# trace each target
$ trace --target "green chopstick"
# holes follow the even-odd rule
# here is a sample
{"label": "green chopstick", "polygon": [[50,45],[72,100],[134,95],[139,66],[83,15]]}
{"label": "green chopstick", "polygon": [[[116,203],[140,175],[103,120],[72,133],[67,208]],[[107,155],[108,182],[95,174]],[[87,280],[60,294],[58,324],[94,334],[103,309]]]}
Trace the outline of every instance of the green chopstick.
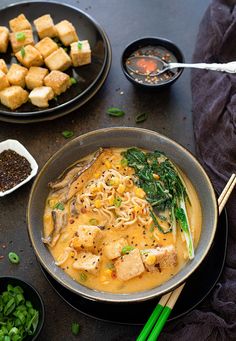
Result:
{"label": "green chopstick", "polygon": [[144,326],[136,341],[145,341],[151,331],[157,320],[157,319],[161,314],[163,310],[171,295],[171,293],[169,293],[163,296],[162,297],[159,302],[156,306],[145,325]]}

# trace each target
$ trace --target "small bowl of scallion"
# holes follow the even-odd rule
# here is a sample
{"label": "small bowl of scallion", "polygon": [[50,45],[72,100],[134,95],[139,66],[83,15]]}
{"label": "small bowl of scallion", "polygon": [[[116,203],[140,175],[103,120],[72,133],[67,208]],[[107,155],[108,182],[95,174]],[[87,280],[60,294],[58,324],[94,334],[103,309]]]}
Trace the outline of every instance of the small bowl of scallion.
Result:
{"label": "small bowl of scallion", "polygon": [[0,340],[15,341],[32,341],[37,339],[42,329],[44,322],[44,305],[42,299],[36,289],[28,283],[18,278],[8,276],[0,277]]}

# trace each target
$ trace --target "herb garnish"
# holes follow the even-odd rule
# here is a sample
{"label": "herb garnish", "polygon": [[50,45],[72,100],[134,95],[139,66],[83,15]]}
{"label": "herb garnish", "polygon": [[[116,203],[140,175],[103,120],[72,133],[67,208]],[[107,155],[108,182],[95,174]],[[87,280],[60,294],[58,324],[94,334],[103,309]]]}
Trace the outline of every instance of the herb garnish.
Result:
{"label": "herb garnish", "polygon": [[135,249],[134,248],[133,246],[126,245],[128,246],[125,246],[122,248],[121,253],[122,255],[127,254],[131,251]]}
{"label": "herb garnish", "polygon": [[73,137],[74,135],[74,133],[72,131],[66,130],[62,132],[63,137],[67,139]]}
{"label": "herb garnish", "polygon": [[115,107],[112,107],[108,109],[107,112],[110,116],[119,117],[121,117],[125,115],[125,112],[124,111],[120,109]]}
{"label": "herb garnish", "polygon": [[80,42],[78,42],[78,49],[80,49],[81,51],[83,44]]}
{"label": "herb garnish", "polygon": [[78,335],[80,327],[80,326],[77,322],[73,322],[71,328],[71,332],[72,330],[73,335]]}
{"label": "herb garnish", "polygon": [[114,202],[114,206],[118,207],[117,208],[121,206],[122,200],[120,197],[115,197]]}
{"label": "herb garnish", "polygon": [[65,208],[63,204],[63,203],[58,202],[54,207],[53,209],[55,209],[64,210]]}
{"label": "herb garnish", "polygon": [[70,78],[71,85],[78,83],[77,82],[77,80],[73,77]]}
{"label": "herb garnish", "polygon": [[24,32],[19,32],[17,33],[16,34],[16,40],[19,41],[24,41],[26,37]]}
{"label": "herb garnish", "polygon": [[135,122],[137,123],[141,123],[147,120],[148,116],[148,114],[146,113],[140,113],[142,114],[138,114],[135,118]]}
{"label": "herb garnish", "polygon": [[24,58],[26,53],[24,47],[22,47],[20,51],[22,58]]}
{"label": "herb garnish", "polygon": [[87,275],[86,274],[82,272],[80,275],[80,279],[83,283],[84,282],[87,280]]}
{"label": "herb garnish", "polygon": [[18,255],[14,252],[10,252],[8,255],[8,257],[11,263],[16,264],[18,264],[20,261],[20,259]]}

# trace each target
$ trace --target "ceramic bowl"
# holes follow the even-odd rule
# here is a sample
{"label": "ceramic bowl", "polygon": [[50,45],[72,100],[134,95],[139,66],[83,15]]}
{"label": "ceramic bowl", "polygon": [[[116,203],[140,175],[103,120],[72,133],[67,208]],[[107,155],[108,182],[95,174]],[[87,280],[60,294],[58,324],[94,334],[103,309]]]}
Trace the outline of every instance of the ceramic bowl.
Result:
{"label": "ceramic bowl", "polygon": [[[44,166],[34,182],[29,199],[27,218],[28,216],[28,232],[35,252],[40,262],[46,271],[63,286],[77,294],[90,299],[108,302],[134,302],[146,300],[166,293],[172,290],[188,279],[189,276],[195,271],[205,258],[210,248],[213,241],[217,225],[218,209],[214,190],[210,181],[207,175],[195,157],[183,147],[172,140],[156,132],[139,128],[127,127],[120,127],[116,128],[108,128],[95,131],[82,135],[67,144],[55,154],[51,158]],[[43,235],[43,217],[46,200],[49,192],[48,183],[56,178],[70,165],[87,155],[95,151],[100,147],[129,147],[134,146],[152,151],[156,149],[162,151],[176,163],[189,178],[197,191],[200,201],[202,209],[202,231],[200,240],[196,250],[195,258],[187,263],[178,273],[166,282],[161,285],[149,290],[128,294],[114,294],[106,292],[100,292],[86,287],[76,282],[64,272],[61,268],[56,266],[52,256],[48,249],[43,243],[41,239]]]}

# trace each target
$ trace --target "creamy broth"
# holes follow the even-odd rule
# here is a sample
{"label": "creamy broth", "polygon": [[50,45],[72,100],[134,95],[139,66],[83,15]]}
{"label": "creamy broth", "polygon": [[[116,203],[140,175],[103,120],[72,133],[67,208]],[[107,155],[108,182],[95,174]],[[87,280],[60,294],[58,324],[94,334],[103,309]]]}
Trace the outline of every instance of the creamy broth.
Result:
{"label": "creamy broth", "polygon": [[[75,280],[84,285],[95,290],[116,293],[127,293],[147,290],[163,283],[173,276],[189,261],[188,253],[181,229],[177,228],[175,241],[172,232],[163,234],[155,227],[148,211],[149,204],[134,182],[134,169],[122,163],[122,158],[121,152],[126,149],[116,148],[111,148],[104,155],[100,155],[101,160],[97,161],[72,184],[67,196],[68,202],[64,198],[63,189],[55,189],[50,192],[46,203],[44,217],[44,243],[53,232],[55,228],[51,210],[60,209],[68,214],[68,221],[57,237],[55,245],[48,246],[54,259],[65,272]],[[140,250],[160,248],[170,245],[174,246],[177,257],[177,264],[173,266],[167,266],[149,273],[147,268],[139,275],[127,280],[118,279],[115,266],[117,259],[108,259],[104,249],[110,243],[123,238],[129,247]],[[200,237],[202,220],[200,203],[195,189],[185,174],[178,170],[184,180],[191,204],[186,200],[186,206],[193,239],[194,249],[196,249]],[[71,248],[79,226],[97,225],[101,231],[100,236],[88,250],[80,245],[74,252]],[[113,196],[121,201],[109,211],[114,215],[114,219],[102,213],[100,208],[101,202],[97,201],[106,197],[105,189],[101,187],[97,189],[96,185],[103,176],[114,171],[113,175],[107,182],[112,189]],[[100,257],[95,275],[89,271],[74,269],[73,264],[77,261],[79,252],[89,252]],[[133,205],[134,213],[130,214],[130,221],[126,221],[127,225],[121,224],[116,212],[124,205],[128,196],[132,196],[139,195],[135,202],[140,204]],[[72,201],[76,199],[76,214],[71,214]],[[88,202],[88,198],[84,196],[87,191],[93,190]],[[94,155],[90,155],[81,162],[89,162]],[[118,173],[122,176],[120,183],[113,179],[119,178]],[[115,198],[109,200],[112,207]]]}

